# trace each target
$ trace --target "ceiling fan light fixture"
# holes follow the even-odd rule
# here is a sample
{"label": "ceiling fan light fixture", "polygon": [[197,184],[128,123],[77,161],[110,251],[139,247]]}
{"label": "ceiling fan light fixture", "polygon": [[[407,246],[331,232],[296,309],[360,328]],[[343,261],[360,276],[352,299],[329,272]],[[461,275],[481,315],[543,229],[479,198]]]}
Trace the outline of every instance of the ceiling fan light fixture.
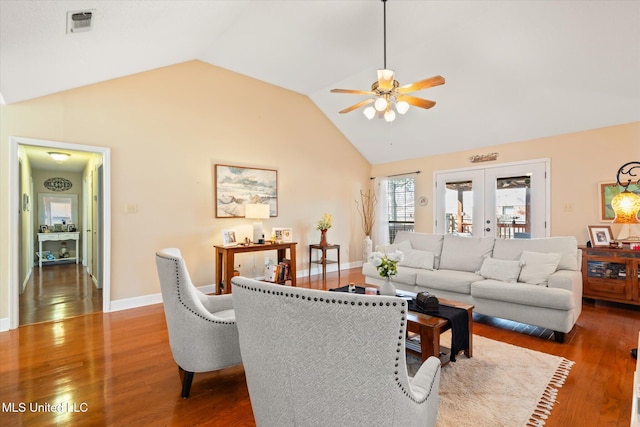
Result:
{"label": "ceiling fan light fixture", "polygon": [[376,111],[374,107],[370,106],[363,110],[363,114],[364,114],[366,118],[370,120],[374,118],[376,114]]}
{"label": "ceiling fan light fixture", "polygon": [[409,110],[410,104],[405,101],[400,101],[396,103],[396,109],[399,114],[404,114]]}
{"label": "ceiling fan light fixture", "polygon": [[378,86],[379,90],[384,91],[391,91],[393,87],[394,77],[394,71],[387,69],[377,70],[378,82]]}
{"label": "ceiling fan light fixture", "polygon": [[396,116],[395,112],[391,109],[388,109],[384,114],[384,119],[388,122],[392,122],[395,120]]}
{"label": "ceiling fan light fixture", "polygon": [[374,104],[375,110],[377,110],[379,112],[386,110],[388,104],[387,100],[383,97],[378,97],[375,102]]}
{"label": "ceiling fan light fixture", "polygon": [[335,89],[331,89],[331,93],[366,95],[370,97],[339,111],[339,114],[347,113],[368,105],[373,104],[373,107],[369,106],[363,112],[368,119],[384,117],[387,122],[392,122],[396,117],[396,113],[405,114],[408,110],[410,105],[425,109],[432,108],[437,102],[413,96],[408,94],[444,84],[446,79],[439,75],[402,86],[395,80],[394,71],[387,68],[386,17],[386,0],[380,0],[383,4],[383,67],[377,70],[377,80],[371,84],[371,90]]}

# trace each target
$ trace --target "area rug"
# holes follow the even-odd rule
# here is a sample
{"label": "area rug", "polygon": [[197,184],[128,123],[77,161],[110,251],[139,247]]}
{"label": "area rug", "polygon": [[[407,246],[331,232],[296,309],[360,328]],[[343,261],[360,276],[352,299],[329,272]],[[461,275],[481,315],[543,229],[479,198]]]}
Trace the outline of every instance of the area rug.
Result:
{"label": "area rug", "polygon": [[[456,361],[443,366],[441,374],[439,415],[436,427],[508,427],[541,426],[548,417],[556,400],[557,391],[564,383],[574,362],[562,358],[473,335],[473,357],[469,359],[461,354]],[[409,376],[413,376],[421,364],[420,358],[407,354]],[[440,342],[445,343],[451,338],[444,333]]]}

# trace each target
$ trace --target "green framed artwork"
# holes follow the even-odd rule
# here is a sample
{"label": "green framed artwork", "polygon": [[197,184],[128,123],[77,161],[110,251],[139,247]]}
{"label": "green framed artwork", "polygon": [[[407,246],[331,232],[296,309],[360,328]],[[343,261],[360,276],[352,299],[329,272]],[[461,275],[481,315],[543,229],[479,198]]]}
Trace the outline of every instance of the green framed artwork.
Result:
{"label": "green framed artwork", "polygon": [[[614,182],[599,184],[600,206],[600,218],[601,222],[610,222],[615,218],[615,214],[611,206],[611,200],[618,194],[623,191],[623,187]],[[636,184],[630,184],[628,187],[628,191],[632,192],[640,196],[640,186]]]}

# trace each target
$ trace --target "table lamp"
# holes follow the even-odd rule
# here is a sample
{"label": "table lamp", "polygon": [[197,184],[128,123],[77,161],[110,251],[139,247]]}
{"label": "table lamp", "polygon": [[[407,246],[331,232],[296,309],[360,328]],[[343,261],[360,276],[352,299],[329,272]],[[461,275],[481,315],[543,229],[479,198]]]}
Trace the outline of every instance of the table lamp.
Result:
{"label": "table lamp", "polygon": [[[611,201],[611,206],[615,213],[615,217],[612,223],[624,224],[616,239],[625,242],[635,241],[640,241],[640,221],[638,218],[638,211],[640,211],[640,196],[627,190],[632,183],[632,177],[638,176],[632,171],[640,166],[640,162],[634,161],[625,164],[619,168],[616,179],[618,185],[623,187],[623,191],[615,196]],[[630,177],[625,181],[621,180],[621,175],[625,175]],[[635,183],[636,185],[640,184],[640,177]]]}
{"label": "table lamp", "polygon": [[[245,218],[259,220],[264,219],[268,219],[270,216],[270,208],[268,204],[245,204]],[[253,242],[256,243],[263,239],[263,229],[261,221],[255,221],[253,224]]]}

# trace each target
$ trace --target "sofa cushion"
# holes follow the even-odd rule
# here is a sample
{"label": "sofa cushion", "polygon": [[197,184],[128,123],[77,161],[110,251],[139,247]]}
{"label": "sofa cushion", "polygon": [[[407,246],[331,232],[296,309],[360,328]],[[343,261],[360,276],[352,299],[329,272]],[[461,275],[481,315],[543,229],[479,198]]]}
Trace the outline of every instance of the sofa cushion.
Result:
{"label": "sofa cushion", "polygon": [[445,234],[444,239],[439,269],[466,271],[467,272],[475,272],[479,270],[485,257],[491,254],[494,244],[494,237],[490,236],[480,238],[472,237],[465,237],[449,234]]}
{"label": "sofa cushion", "polygon": [[490,257],[486,257],[483,262],[479,272],[480,275],[487,279],[493,279],[508,282],[517,282],[519,276],[521,271],[521,265],[520,261],[501,260]]}
{"label": "sofa cushion", "polygon": [[550,308],[560,310],[570,310],[575,308],[575,304],[572,292],[563,289],[551,288],[542,288],[538,286],[525,283],[509,283],[488,279],[473,283],[471,287],[471,293],[474,298],[480,298],[501,301],[535,307]]}
{"label": "sofa cushion", "polygon": [[429,251],[423,251],[415,249],[402,249],[401,251],[404,256],[402,261],[398,262],[398,266],[405,266],[413,268],[418,268],[422,269],[433,270],[434,262],[434,253]]}
{"label": "sofa cushion", "polygon": [[450,292],[454,292],[469,295],[471,292],[471,283],[484,279],[475,273],[461,271],[447,270],[431,270],[418,270],[416,277],[416,285],[429,288],[435,290],[441,289]]}
{"label": "sofa cushion", "polygon": [[528,239],[496,239],[492,256],[498,259],[519,260],[521,255],[524,250],[535,252],[550,253],[550,252],[563,254],[562,255],[557,269],[565,269],[577,271],[579,269],[577,239],[573,236],[564,236],[560,237],[552,237]]}
{"label": "sofa cushion", "polygon": [[527,251],[523,251],[519,262],[522,264],[522,269],[518,280],[521,282],[537,285],[547,286],[548,277],[555,272],[557,268],[562,255],[559,253],[544,253]]}

